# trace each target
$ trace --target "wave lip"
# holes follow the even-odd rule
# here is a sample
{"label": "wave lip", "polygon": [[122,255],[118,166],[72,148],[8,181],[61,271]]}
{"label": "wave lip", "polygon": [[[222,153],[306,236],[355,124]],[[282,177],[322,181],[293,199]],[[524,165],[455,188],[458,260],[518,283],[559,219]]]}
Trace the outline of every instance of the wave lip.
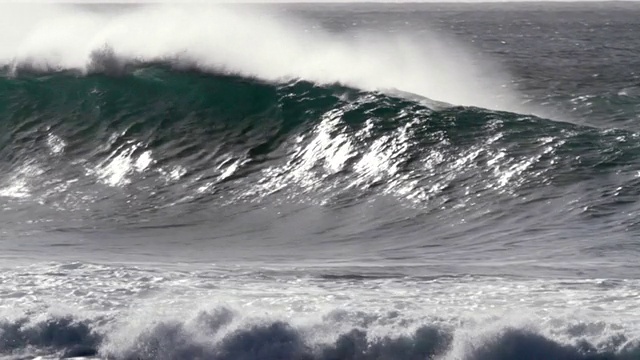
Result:
{"label": "wave lip", "polygon": [[379,33],[337,34],[322,30],[322,26],[309,19],[298,19],[268,12],[264,7],[209,5],[152,5],[126,8],[122,11],[92,11],[80,6],[40,4],[36,7],[25,4],[1,4],[0,32],[9,35],[0,42],[0,64],[11,64],[15,68],[39,69],[43,71],[76,69],[84,73],[100,71],[116,74],[122,72],[128,61],[151,62],[173,59],[206,71],[226,72],[271,81],[298,79],[322,84],[341,83],[366,90],[398,89],[448,103],[514,111],[525,110],[516,94],[505,89],[507,79],[487,61],[483,61],[452,39],[422,31],[419,39],[410,34],[391,35]]}

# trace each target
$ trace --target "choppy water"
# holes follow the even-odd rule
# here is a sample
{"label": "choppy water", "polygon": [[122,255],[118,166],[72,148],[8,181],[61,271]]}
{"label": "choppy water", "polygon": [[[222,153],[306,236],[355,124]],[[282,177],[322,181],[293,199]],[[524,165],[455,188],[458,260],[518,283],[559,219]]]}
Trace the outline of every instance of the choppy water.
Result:
{"label": "choppy water", "polygon": [[0,52],[0,249],[0,357],[14,358],[83,356],[120,359],[640,359],[639,265],[640,113],[639,6],[633,3],[533,4],[327,4],[243,6],[58,6],[2,5]]}

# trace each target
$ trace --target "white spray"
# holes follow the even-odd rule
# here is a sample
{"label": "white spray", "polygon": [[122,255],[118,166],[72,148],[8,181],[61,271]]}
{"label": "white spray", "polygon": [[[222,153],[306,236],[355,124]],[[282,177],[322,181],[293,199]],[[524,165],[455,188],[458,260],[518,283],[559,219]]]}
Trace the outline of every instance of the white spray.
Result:
{"label": "white spray", "polygon": [[213,5],[154,5],[134,7],[127,11],[113,12],[98,12],[71,5],[35,4],[1,4],[0,9],[0,64],[27,65],[40,69],[76,69],[87,71],[92,63],[92,55],[101,49],[110,48],[118,58],[151,61],[173,58],[185,59],[205,70],[226,71],[271,81],[302,79],[323,84],[337,82],[367,90],[385,90],[394,89],[457,105],[469,105],[501,110],[526,112],[517,96],[504,87],[506,80],[500,73],[449,39],[433,35],[362,33],[349,37],[333,34],[312,28],[298,19],[286,19],[246,7]]}

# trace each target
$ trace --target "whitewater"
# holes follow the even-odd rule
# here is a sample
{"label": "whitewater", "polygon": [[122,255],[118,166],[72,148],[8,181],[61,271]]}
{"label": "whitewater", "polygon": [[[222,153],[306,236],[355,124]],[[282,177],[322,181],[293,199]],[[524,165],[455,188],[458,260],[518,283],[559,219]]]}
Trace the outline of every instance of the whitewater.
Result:
{"label": "whitewater", "polygon": [[103,12],[71,5],[54,5],[40,4],[36,7],[22,4],[3,4],[1,32],[5,35],[0,52],[0,61],[15,68],[27,68],[40,71],[74,69],[85,73],[95,71],[120,73],[128,62],[171,61],[185,67],[194,67],[207,71],[221,71],[272,81],[303,79],[321,84],[339,83],[369,90],[397,90],[414,93],[431,99],[459,105],[469,105],[510,110],[517,108],[517,98],[503,88],[508,82],[508,78],[500,79],[499,69],[468,52],[452,38],[430,32],[387,34],[380,32],[357,32],[347,37],[329,32],[315,24],[267,9],[256,10],[248,6],[198,5],[139,5],[125,11]]}
{"label": "whitewater", "polygon": [[0,348],[1,359],[435,359],[468,360],[547,359],[640,359],[639,273],[640,108],[638,39],[640,7],[633,3],[513,4],[82,4],[13,4],[0,4]]}

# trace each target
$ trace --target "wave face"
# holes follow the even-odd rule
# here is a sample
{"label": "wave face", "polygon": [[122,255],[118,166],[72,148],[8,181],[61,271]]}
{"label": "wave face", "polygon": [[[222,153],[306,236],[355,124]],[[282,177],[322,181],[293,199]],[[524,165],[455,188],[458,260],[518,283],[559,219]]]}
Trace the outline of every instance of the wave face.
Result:
{"label": "wave face", "polygon": [[[637,211],[637,133],[590,128],[523,115],[468,107],[443,106],[426,99],[401,97],[338,86],[322,86],[303,81],[275,84],[238,76],[206,73],[167,66],[136,64],[118,77],[102,73],[80,76],[73,73],[23,74],[2,77],[0,95],[10,101],[2,107],[2,175],[0,192],[18,218],[25,207],[34,206],[46,230],[112,229],[117,223],[119,230],[192,226],[195,231],[183,236],[201,238],[211,234],[230,243],[251,237],[235,230],[239,223],[250,232],[265,231],[272,244],[296,243],[302,234],[318,232],[318,238],[351,238],[369,242],[371,252],[350,252],[348,261],[359,261],[385,251],[385,257],[413,260],[406,250],[424,243],[425,228],[437,239],[455,239],[461,233],[474,235],[461,237],[463,251],[474,251],[475,239],[490,236],[497,249],[519,237],[527,240],[522,252],[510,250],[511,260],[528,260],[532,248],[547,246],[546,239],[554,236],[560,249],[564,237],[598,241],[601,233],[612,231],[611,241],[622,247],[639,225],[634,217],[619,217],[621,211]],[[258,207],[281,206],[284,227]],[[314,204],[344,212],[344,221],[319,213]],[[395,249],[383,234],[389,232],[404,242]],[[429,245],[449,252],[453,240]],[[310,224],[310,229],[287,228],[298,222]],[[309,223],[317,216],[328,217],[325,224]],[[21,232],[24,222],[8,223]],[[379,217],[378,211],[390,211],[394,216]],[[211,219],[213,210],[222,220]],[[310,247],[321,240],[307,240]],[[241,220],[228,222],[229,215]]]}
{"label": "wave face", "polygon": [[[235,228],[242,223],[247,232],[264,231],[269,246],[301,243],[300,234],[308,235],[305,246],[318,246],[327,239],[350,238],[369,242],[370,251],[348,252],[350,262],[382,256],[413,261],[415,248],[427,243],[431,248],[418,254],[437,260],[438,253],[460,245],[463,257],[489,235],[496,249],[522,241],[522,248],[509,249],[512,261],[527,261],[533,249],[548,249],[548,238],[555,237],[554,256],[565,257],[563,239],[582,238],[589,250],[605,232],[612,232],[611,241],[621,248],[638,229],[637,219],[619,214],[637,211],[638,146],[634,132],[593,128],[552,121],[531,116],[469,107],[443,106],[427,99],[362,91],[338,85],[322,86],[303,81],[274,84],[249,78],[153,65],[134,64],[120,77],[99,73],[78,77],[72,73],[26,74],[2,77],[0,95],[8,100],[1,112],[3,128],[0,192],[18,218],[25,207],[35,206],[46,231],[102,229],[108,232],[117,224],[119,231],[191,226],[190,238],[215,237],[231,243],[250,237]],[[32,228],[30,223],[6,221],[16,231]],[[343,220],[328,214],[321,209],[341,209]],[[260,208],[279,207],[281,220]],[[317,253],[318,260],[335,255],[331,249]],[[598,251],[582,250],[585,262]],[[403,242],[394,247],[385,234]],[[424,240],[426,230],[437,240]],[[567,244],[566,251],[576,251],[575,244]],[[379,211],[395,215],[379,217]]]}

